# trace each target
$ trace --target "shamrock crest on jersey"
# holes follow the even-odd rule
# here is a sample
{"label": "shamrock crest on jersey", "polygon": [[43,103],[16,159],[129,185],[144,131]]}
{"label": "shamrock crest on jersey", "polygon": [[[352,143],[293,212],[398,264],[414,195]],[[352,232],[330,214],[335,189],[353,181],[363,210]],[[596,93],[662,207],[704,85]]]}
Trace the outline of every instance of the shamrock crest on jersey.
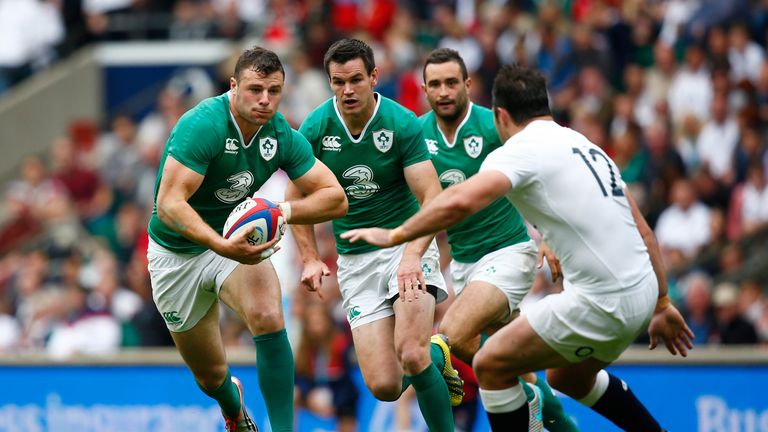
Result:
{"label": "shamrock crest on jersey", "polygon": [[271,160],[277,152],[277,140],[272,137],[267,137],[259,139],[259,148],[261,156],[267,161]]}
{"label": "shamrock crest on jersey", "polygon": [[388,151],[392,146],[394,139],[394,132],[386,129],[381,129],[373,132],[373,140],[374,144],[378,150],[384,153]]}
{"label": "shamrock crest on jersey", "polygon": [[463,139],[465,149],[468,155],[473,158],[477,158],[482,152],[483,144],[483,139],[481,136],[473,135]]}

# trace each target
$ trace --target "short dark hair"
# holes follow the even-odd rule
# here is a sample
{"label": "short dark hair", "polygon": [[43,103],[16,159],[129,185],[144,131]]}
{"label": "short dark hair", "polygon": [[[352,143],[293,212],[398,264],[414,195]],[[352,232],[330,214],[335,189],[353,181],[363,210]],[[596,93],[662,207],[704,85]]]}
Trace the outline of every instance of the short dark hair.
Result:
{"label": "short dark hair", "polygon": [[327,74],[330,78],[329,65],[332,62],[340,64],[344,64],[350,61],[358,58],[362,59],[368,75],[371,75],[375,66],[374,54],[370,46],[361,40],[345,38],[333,43],[324,56],[324,67]]}
{"label": "short dark hair", "polygon": [[285,77],[285,72],[282,64],[278,56],[272,51],[255,45],[254,47],[243,52],[238,59],[235,68],[234,75],[236,79],[239,79],[242,71],[249,69],[254,71],[263,76],[269,75],[275,72],[281,72]]}
{"label": "short dark hair", "polygon": [[503,66],[496,75],[493,86],[492,94],[494,107],[504,108],[510,115],[515,123],[519,125],[525,123],[528,119],[551,114],[546,85],[546,80],[542,74],[534,69],[515,64]]}
{"label": "short dark hair", "polygon": [[468,72],[465,63],[460,55],[456,50],[448,48],[441,48],[433,50],[428,56],[423,67],[423,79],[426,83],[426,69],[429,64],[441,64],[449,62],[456,62],[460,67],[462,74],[462,78],[466,81],[468,77]]}

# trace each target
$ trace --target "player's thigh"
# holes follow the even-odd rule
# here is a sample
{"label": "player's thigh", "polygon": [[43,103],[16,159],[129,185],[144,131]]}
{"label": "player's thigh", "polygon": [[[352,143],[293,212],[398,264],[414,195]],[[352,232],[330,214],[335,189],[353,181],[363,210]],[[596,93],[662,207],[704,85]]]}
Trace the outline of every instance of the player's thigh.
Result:
{"label": "player's thigh", "polygon": [[567,360],[549,346],[532,328],[525,315],[521,315],[490,337],[476,355],[473,364],[480,379],[483,372],[487,381],[487,374],[501,373],[505,376],[519,376],[525,373],[553,367],[560,367],[568,364]]}
{"label": "player's thigh", "polygon": [[181,332],[171,332],[172,337],[183,359],[198,380],[207,388],[211,388],[216,385],[218,380],[226,375],[227,365],[225,353],[219,327],[219,303],[214,303],[203,317],[191,329]]}
{"label": "player's thigh", "polygon": [[458,344],[477,335],[493,324],[501,321],[509,315],[508,299],[499,288],[487,282],[481,281],[475,281],[470,283],[454,301],[442,319],[440,326],[440,332],[446,335],[452,344]]}
{"label": "player's thigh", "polygon": [[280,284],[276,273],[269,259],[254,265],[239,264],[224,282],[219,294],[222,301],[236,312],[254,335],[278,331],[284,327]]}
{"label": "player's thigh", "polygon": [[368,386],[375,394],[379,391],[383,392],[399,390],[402,379],[402,369],[394,349],[394,337],[395,319],[393,315],[352,328],[352,333],[357,360],[365,381]]}

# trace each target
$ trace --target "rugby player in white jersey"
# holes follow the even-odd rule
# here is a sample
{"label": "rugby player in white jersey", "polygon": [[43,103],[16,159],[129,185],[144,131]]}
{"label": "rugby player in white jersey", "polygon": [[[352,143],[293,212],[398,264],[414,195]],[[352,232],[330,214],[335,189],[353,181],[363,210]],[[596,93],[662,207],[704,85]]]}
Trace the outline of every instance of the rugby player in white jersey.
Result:
{"label": "rugby player in white jersey", "polygon": [[494,121],[504,145],[489,155],[477,175],[441,193],[399,227],[391,230],[372,228],[352,230],[342,235],[350,241],[365,241],[386,248],[454,225],[505,195],[529,222],[533,223],[560,260],[564,281],[564,292],[546,297],[491,337],[474,357],[473,365],[480,384],[480,394],[493,431],[527,429],[529,408],[517,377],[531,371],[547,369],[547,379],[552,386],[589,407],[627,431],[659,431],[663,429],[624,382],[604,370],[648,327],[652,350],[660,338],[671,353],[686,356],[694,335],[667,296],[667,284],[655,238],[624,184],[615,163],[584,136],[554,122],[549,109],[545,80],[541,74],[524,66],[503,66],[493,83]]}

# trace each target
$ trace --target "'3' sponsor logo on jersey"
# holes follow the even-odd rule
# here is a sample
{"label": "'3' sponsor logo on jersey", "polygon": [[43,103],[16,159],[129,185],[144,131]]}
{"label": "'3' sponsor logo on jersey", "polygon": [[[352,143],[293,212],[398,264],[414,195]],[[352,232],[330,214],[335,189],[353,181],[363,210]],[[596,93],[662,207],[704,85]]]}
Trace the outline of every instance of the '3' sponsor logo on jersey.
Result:
{"label": "'3' sponsor logo on jersey", "polygon": [[230,184],[229,188],[221,188],[215,191],[215,195],[219,200],[225,203],[233,203],[239,201],[249,194],[250,190],[250,186],[254,183],[254,177],[252,173],[248,171],[242,171],[227,178],[227,180]]}
{"label": "'3' sponsor logo on jersey", "polygon": [[353,184],[345,187],[346,193],[351,197],[359,199],[365,199],[376,193],[380,188],[378,184],[373,181],[373,172],[371,168],[365,165],[355,165],[344,171],[342,175],[343,178],[353,180]]}

